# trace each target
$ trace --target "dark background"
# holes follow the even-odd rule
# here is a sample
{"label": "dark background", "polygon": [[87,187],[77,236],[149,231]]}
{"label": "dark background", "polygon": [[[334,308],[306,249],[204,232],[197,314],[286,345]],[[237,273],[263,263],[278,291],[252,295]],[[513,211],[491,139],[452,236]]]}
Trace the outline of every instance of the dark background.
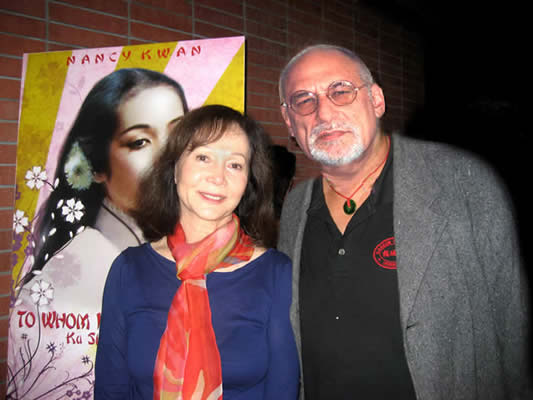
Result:
{"label": "dark background", "polygon": [[529,230],[532,214],[530,203],[532,182],[531,177],[531,141],[529,117],[532,113],[530,109],[531,41],[532,13],[526,10],[527,6],[510,1],[489,2],[458,0],[438,2],[414,0],[376,1],[362,1],[400,22],[407,28],[420,32],[423,40],[425,59],[425,105],[413,117],[405,130],[408,135],[454,144],[471,151],[486,159],[501,175],[508,186],[517,211],[523,254],[526,260],[529,274],[533,276],[532,258],[528,244],[532,236]]}
{"label": "dark background", "polygon": [[529,94],[529,55],[532,20],[532,13],[526,10],[526,6],[510,1],[489,2],[462,0],[453,0],[441,2],[414,0],[362,0],[366,5],[379,9],[382,13],[403,24],[406,28],[420,32],[424,45],[426,80],[425,84],[426,94],[425,107],[412,119],[410,134],[451,142],[461,143],[475,151],[489,154],[495,149],[500,150],[509,143],[514,150],[523,151],[517,146],[531,141],[526,134],[525,117],[528,111],[526,107]]}

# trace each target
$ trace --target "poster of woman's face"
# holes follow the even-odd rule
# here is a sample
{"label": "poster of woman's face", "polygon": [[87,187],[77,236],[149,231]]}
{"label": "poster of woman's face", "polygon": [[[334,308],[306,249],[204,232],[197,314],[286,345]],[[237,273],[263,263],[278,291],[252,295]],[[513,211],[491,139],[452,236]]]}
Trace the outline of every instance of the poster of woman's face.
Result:
{"label": "poster of woman's face", "polygon": [[135,209],[138,184],[141,175],[152,163],[153,159],[164,144],[169,133],[176,124],[179,117],[184,114],[186,107],[178,93],[169,86],[155,86],[146,89],[142,89],[132,97],[123,101],[117,110],[118,122],[118,128],[111,139],[108,154],[108,171],[95,174],[95,180],[105,186],[106,196],[110,202],[125,212]]}
{"label": "poster of woman's face", "polygon": [[9,327],[7,399],[36,398],[46,399],[93,398],[94,358],[96,351],[103,288],[107,274],[115,257],[127,247],[141,245],[145,240],[133,217],[140,177],[148,170],[172,130],[187,111],[205,104],[223,104],[244,112],[244,37],[233,37],[144,45],[30,54],[24,55],[17,161],[17,195],[14,214],[13,281]]}

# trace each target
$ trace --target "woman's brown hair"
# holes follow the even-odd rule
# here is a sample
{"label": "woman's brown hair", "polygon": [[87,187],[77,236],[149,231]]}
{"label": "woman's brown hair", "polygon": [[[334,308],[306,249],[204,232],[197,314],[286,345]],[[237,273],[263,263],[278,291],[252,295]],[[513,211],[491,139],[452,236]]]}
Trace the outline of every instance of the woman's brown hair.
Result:
{"label": "woman's brown hair", "polygon": [[274,247],[277,238],[276,223],[272,200],[273,196],[272,170],[268,150],[270,143],[269,137],[259,123],[235,110],[221,105],[208,105],[194,110],[184,115],[170,134],[166,145],[150,170],[144,176],[139,186],[138,205],[135,217],[147,240],[156,241],[174,232],[175,227],[180,217],[180,207],[174,175],[176,164],[183,155],[199,146],[213,142],[222,137],[231,126],[238,125],[246,135],[250,146],[250,161],[248,182],[242,198],[235,211],[240,220],[242,228],[253,240],[256,245],[267,247]]}

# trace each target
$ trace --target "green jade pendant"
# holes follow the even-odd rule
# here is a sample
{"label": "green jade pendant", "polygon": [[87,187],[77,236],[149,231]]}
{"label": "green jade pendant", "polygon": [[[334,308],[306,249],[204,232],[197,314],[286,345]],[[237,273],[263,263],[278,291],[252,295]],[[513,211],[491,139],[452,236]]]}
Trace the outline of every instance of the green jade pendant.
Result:
{"label": "green jade pendant", "polygon": [[349,199],[344,204],[343,209],[345,213],[345,214],[350,215],[354,213],[356,209],[356,205],[354,201],[355,200]]}

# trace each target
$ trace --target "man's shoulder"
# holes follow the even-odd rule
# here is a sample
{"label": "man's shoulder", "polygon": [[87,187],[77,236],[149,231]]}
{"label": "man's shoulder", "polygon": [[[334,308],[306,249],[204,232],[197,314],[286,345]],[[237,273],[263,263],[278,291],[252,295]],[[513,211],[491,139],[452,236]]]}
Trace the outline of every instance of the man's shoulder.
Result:
{"label": "man's shoulder", "polygon": [[406,136],[402,134],[392,134],[393,141],[397,144],[396,148],[402,152],[406,153],[419,152],[427,157],[440,156],[452,159],[476,159],[477,157],[473,154],[465,150],[451,144]]}
{"label": "man's shoulder", "polygon": [[[306,212],[311,200],[313,184],[315,178],[299,182],[287,195],[283,205],[280,223],[280,238],[279,242],[284,246],[295,238],[296,232],[301,228],[301,224],[306,218]],[[282,250],[287,254],[289,249],[283,247]]]}
{"label": "man's shoulder", "polygon": [[452,144],[411,137],[401,134],[392,134],[393,141],[398,145],[396,146],[397,151],[407,155],[411,155],[414,153],[419,153],[427,160],[439,163],[444,160],[448,160],[456,162],[471,162],[484,164],[481,158],[477,155],[467,150]]}
{"label": "man's shoulder", "polygon": [[444,191],[454,192],[457,188],[456,184],[464,188],[467,193],[477,190],[487,190],[488,186],[492,190],[506,190],[506,186],[499,172],[489,162],[479,155],[468,150],[451,144],[423,140],[397,135],[393,137],[395,144],[394,162],[396,171],[395,175],[397,180],[419,180],[429,184],[440,185]]}
{"label": "man's shoulder", "polygon": [[414,138],[399,134],[394,134],[393,139],[396,145],[395,163],[411,163],[417,160],[423,160],[424,165],[432,170],[436,169],[444,173],[448,174],[453,170],[461,172],[467,171],[470,168],[486,170],[492,170],[492,168],[483,158],[476,154],[455,145],[446,143]]}
{"label": "man's shoulder", "polygon": [[295,185],[293,189],[287,194],[285,201],[286,204],[289,204],[300,201],[304,201],[304,199],[310,199],[311,194],[314,181],[318,178],[315,177],[314,178],[310,178],[302,181]]}

